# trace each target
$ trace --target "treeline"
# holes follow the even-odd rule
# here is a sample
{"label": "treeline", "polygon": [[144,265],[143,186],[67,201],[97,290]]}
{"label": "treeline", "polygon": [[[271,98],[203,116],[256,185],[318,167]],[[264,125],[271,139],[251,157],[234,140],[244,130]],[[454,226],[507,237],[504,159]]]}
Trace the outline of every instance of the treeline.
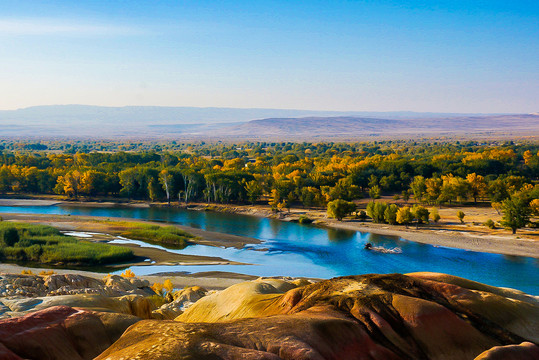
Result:
{"label": "treeline", "polygon": [[203,201],[219,203],[254,203],[262,200],[267,201],[276,209],[295,205],[308,207],[323,206],[335,199],[352,200],[367,196],[374,199],[386,194],[407,200],[411,195],[419,202],[434,204],[471,201],[485,201],[500,202],[523,189],[536,186],[539,175],[539,146],[534,144],[520,145],[511,144],[481,145],[473,143],[438,144],[437,143],[394,142],[351,144],[323,143],[266,143],[185,145],[184,150],[166,151],[63,153],[47,151],[15,151],[4,149],[0,155],[0,193],[59,194],[73,198],[101,196],[158,201]]}

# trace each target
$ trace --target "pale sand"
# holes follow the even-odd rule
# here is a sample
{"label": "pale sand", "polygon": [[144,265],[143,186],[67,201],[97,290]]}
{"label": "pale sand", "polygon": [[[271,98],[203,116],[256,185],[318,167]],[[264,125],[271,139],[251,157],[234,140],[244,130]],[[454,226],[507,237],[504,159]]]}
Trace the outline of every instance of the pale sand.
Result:
{"label": "pale sand", "polygon": [[411,227],[405,230],[397,229],[389,225],[385,225],[366,223],[353,220],[342,222],[326,219],[323,224],[331,227],[357,231],[374,233],[384,235],[397,236],[407,240],[431,245],[470,250],[474,251],[539,258],[539,241],[530,239],[515,239],[514,237],[504,236],[476,234],[468,231],[448,230],[442,230],[427,226],[418,230]]}

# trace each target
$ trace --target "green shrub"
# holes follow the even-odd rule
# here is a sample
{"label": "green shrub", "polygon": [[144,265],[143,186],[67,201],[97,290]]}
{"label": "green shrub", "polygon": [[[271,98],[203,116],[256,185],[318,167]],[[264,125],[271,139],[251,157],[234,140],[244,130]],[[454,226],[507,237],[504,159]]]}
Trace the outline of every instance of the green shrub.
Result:
{"label": "green shrub", "polygon": [[24,248],[14,247],[4,247],[3,250],[3,254],[6,259],[8,259],[16,261],[22,261],[26,260],[26,254],[24,250]]}
{"label": "green shrub", "polygon": [[487,227],[491,229],[495,229],[496,227],[494,221],[490,219],[489,219],[483,224]]}
{"label": "green shrub", "polygon": [[367,213],[363,210],[361,210],[357,216],[361,221],[365,221],[367,218]]}
{"label": "green shrub", "polygon": [[441,218],[439,214],[437,207],[433,208],[431,212],[432,218],[435,223],[439,223],[438,222]]}
{"label": "green shrub", "polygon": [[188,240],[195,237],[194,236],[185,231],[184,231],[173,226],[164,226],[140,224],[141,225],[136,225],[122,232],[122,236],[132,239],[149,241],[174,245],[182,248],[188,246]]}
{"label": "green shrub", "polygon": [[5,246],[10,247],[15,245],[20,239],[18,230],[14,227],[9,227],[5,229],[4,228],[2,235],[2,239]]}
{"label": "green shrub", "polygon": [[301,224],[310,224],[314,221],[308,217],[304,215],[301,215],[299,218],[298,222]]}

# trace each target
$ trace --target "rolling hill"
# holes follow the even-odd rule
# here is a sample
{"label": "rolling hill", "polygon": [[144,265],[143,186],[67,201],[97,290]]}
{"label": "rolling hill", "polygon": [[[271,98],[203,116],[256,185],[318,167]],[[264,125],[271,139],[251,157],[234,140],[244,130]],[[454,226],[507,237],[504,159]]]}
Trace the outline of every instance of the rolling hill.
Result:
{"label": "rolling hill", "polygon": [[539,131],[539,114],[463,114],[396,112],[344,112],[274,109],[203,108],[187,107],[108,107],[77,105],[57,105],[53,106],[39,106],[22,109],[0,111],[0,137],[22,137],[43,138],[58,137],[97,138],[154,138],[207,139],[250,139],[319,140],[330,139],[349,140],[374,137],[415,137],[439,135],[466,135],[497,136],[506,134],[537,135]]}

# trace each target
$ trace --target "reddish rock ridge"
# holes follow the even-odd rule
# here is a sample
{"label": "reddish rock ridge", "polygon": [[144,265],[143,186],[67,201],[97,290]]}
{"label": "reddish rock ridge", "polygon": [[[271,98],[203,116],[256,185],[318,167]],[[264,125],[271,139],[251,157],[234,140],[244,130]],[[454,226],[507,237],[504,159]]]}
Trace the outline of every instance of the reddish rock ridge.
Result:
{"label": "reddish rock ridge", "polygon": [[132,325],[121,338],[96,359],[130,359],[307,359],[311,360],[336,359],[473,359],[483,352],[496,346],[507,346],[527,341],[533,344],[539,342],[539,306],[536,298],[514,291],[500,289],[442,274],[421,273],[406,275],[396,274],[351,276],[332,279],[290,290],[259,281],[235,285],[222,292],[203,297],[174,321],[145,320]]}
{"label": "reddish rock ridge", "polygon": [[111,313],[104,313],[81,310],[65,306],[57,306],[35,312],[22,317],[0,320],[0,359],[7,360],[38,359],[42,360],[51,359],[73,360],[92,359],[109,347],[112,343],[118,339],[128,326],[132,325],[140,319],[133,316]]}

